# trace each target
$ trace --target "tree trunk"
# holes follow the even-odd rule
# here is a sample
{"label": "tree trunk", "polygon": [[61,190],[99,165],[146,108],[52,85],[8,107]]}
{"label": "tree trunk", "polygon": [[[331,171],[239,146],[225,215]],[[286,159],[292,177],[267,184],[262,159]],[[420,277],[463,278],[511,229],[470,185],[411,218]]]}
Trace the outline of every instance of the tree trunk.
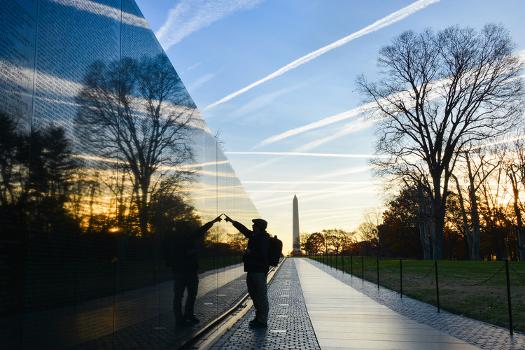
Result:
{"label": "tree trunk", "polygon": [[440,180],[440,176],[433,176],[434,194],[432,200],[432,204],[431,208],[432,214],[431,228],[432,246],[433,260],[439,260],[443,258],[444,229],[445,213],[445,208],[444,201],[446,200],[445,196],[441,191]]}
{"label": "tree trunk", "polygon": [[441,198],[434,200],[435,209],[432,220],[432,228],[431,228],[433,244],[433,259],[438,260],[443,259],[444,231],[445,211],[444,211]]}
{"label": "tree trunk", "polygon": [[466,212],[463,195],[457,177],[453,175],[455,181],[458,194],[460,207],[462,218],[463,230],[465,242],[467,243],[467,247],[469,259],[474,260],[473,253],[473,246],[472,233],[469,226],[468,219]]}
{"label": "tree trunk", "polygon": [[471,211],[472,231],[472,243],[471,260],[480,260],[480,220],[479,216],[478,205],[476,195],[476,188],[474,184],[474,177],[472,173],[471,167],[470,160],[467,153],[466,157],[468,170],[469,182],[469,188],[468,188],[470,204]]}
{"label": "tree trunk", "polygon": [[432,255],[431,252],[430,231],[428,207],[425,198],[422,184],[418,184],[418,200],[419,208],[418,212],[419,218],[419,228],[420,240],[423,253],[423,258],[426,260],[431,259]]}
{"label": "tree trunk", "polygon": [[469,188],[469,193],[471,204],[471,210],[472,232],[472,243],[471,260],[480,260],[480,222],[477,201],[474,190],[471,188]]}
{"label": "tree trunk", "polygon": [[514,176],[514,174],[509,174],[511,181],[513,193],[513,205],[516,218],[516,234],[518,250],[518,254],[520,261],[525,261],[525,234],[523,225],[523,221],[519,204],[519,192],[517,180]]}
{"label": "tree trunk", "polygon": [[141,184],[141,191],[139,213],[139,217],[140,231],[142,236],[145,237],[149,234],[148,226],[148,212],[149,202],[148,197],[149,185],[147,181],[143,181]]}

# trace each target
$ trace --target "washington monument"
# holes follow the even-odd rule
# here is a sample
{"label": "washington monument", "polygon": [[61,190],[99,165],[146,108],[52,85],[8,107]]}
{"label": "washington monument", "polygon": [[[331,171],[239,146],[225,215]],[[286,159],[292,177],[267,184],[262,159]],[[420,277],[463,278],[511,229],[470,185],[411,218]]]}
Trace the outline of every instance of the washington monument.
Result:
{"label": "washington monument", "polygon": [[298,204],[298,200],[296,195],[294,195],[293,202],[293,255],[300,255],[301,251],[300,245],[299,228],[299,221]]}

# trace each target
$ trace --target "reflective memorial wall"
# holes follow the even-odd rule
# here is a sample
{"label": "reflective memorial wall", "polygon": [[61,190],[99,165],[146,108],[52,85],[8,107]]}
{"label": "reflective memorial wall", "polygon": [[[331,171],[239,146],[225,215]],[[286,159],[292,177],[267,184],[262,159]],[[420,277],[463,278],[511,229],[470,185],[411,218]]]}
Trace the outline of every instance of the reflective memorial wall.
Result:
{"label": "reflective memorial wall", "polygon": [[[133,0],[0,0],[0,343],[5,349],[28,348],[176,348],[193,332],[203,327],[234,304],[246,292],[240,257],[245,241],[226,221],[215,223],[205,234],[201,226],[223,213],[247,225],[258,214],[218,144]],[[186,280],[190,287],[197,287],[194,278],[198,278],[198,289],[193,313],[201,322],[176,328],[173,306],[177,282]]]}

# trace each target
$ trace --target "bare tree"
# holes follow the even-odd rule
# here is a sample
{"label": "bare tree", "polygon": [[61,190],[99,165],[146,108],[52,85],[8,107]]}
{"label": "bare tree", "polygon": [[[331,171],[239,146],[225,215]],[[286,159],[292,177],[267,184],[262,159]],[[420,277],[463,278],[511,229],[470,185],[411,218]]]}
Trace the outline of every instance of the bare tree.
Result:
{"label": "bare tree", "polygon": [[466,200],[463,195],[463,189],[457,176],[453,174],[452,176],[455,182],[463,224],[462,230],[469,249],[468,252],[470,260],[480,260],[481,226],[478,199],[478,191],[482,185],[488,180],[490,176],[501,164],[501,160],[497,158],[493,159],[486,149],[478,149],[463,152],[460,157],[461,163],[464,166],[455,168],[464,174],[467,180],[467,186],[466,190],[467,196]]}
{"label": "bare tree", "polygon": [[399,175],[399,170],[422,174],[429,185],[431,201],[431,233],[434,259],[443,258],[444,222],[449,183],[458,153],[475,144],[507,132],[520,115],[523,108],[523,85],[519,76],[522,65],[518,57],[512,54],[513,46],[510,36],[503,27],[496,25],[486,25],[479,33],[469,28],[450,27],[437,33],[427,30],[419,34],[409,31],[402,34],[381,50],[378,61],[382,77],[377,83],[370,83],[362,77],[357,81],[365,96],[374,102],[379,118],[379,139],[377,145],[377,152],[391,157],[375,161],[384,174]]}
{"label": "bare tree", "polygon": [[512,196],[512,203],[515,219],[516,238],[519,258],[521,261],[525,261],[525,229],[522,215],[523,205],[520,199],[520,193],[525,187],[525,143],[521,140],[516,140],[506,153],[510,153],[504,163],[505,172],[511,184]]}
{"label": "bare tree", "polygon": [[127,58],[108,64],[98,62],[92,65],[84,79],[84,87],[76,98],[80,106],[76,119],[78,134],[86,143],[88,147],[87,151],[102,157],[118,161],[118,163],[131,178],[133,199],[138,215],[141,235],[148,234],[148,210],[151,196],[161,182],[166,183],[170,176],[180,180],[185,173],[180,170],[180,164],[192,159],[192,151],[190,145],[191,125],[195,108],[180,79],[164,54],[151,58],[145,58],[138,60]]}

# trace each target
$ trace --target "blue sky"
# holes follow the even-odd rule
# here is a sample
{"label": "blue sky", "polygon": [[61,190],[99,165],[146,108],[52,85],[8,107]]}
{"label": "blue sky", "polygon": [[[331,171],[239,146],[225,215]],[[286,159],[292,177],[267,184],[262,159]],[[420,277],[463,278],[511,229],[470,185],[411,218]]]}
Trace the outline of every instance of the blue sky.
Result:
{"label": "blue sky", "polygon": [[[487,23],[501,23],[511,32],[518,52],[525,49],[525,27],[521,16],[525,13],[525,0],[489,0],[279,0],[136,0],[211,129],[220,132],[228,158],[262,216],[269,220],[271,233],[291,236],[293,194],[297,194],[299,201],[301,232],[311,232],[325,228],[353,229],[362,221],[365,214],[381,208],[385,199],[383,187],[380,180],[372,176],[365,155],[374,154],[374,128],[354,109],[362,104],[362,98],[356,90],[355,79],[361,73],[373,80],[377,72],[376,60],[379,49],[404,30],[420,31],[426,28],[438,30],[451,25],[469,26],[478,29]],[[298,62],[294,68],[261,83],[257,82],[300,58],[356,32],[358,37],[305,62]],[[284,155],[280,152],[323,153],[319,156],[299,155]],[[332,123],[322,122],[325,118],[337,115],[340,121]],[[286,132],[316,122],[305,131]],[[333,157],[332,154],[345,154],[345,157]],[[256,87],[240,90],[255,83]]]}

